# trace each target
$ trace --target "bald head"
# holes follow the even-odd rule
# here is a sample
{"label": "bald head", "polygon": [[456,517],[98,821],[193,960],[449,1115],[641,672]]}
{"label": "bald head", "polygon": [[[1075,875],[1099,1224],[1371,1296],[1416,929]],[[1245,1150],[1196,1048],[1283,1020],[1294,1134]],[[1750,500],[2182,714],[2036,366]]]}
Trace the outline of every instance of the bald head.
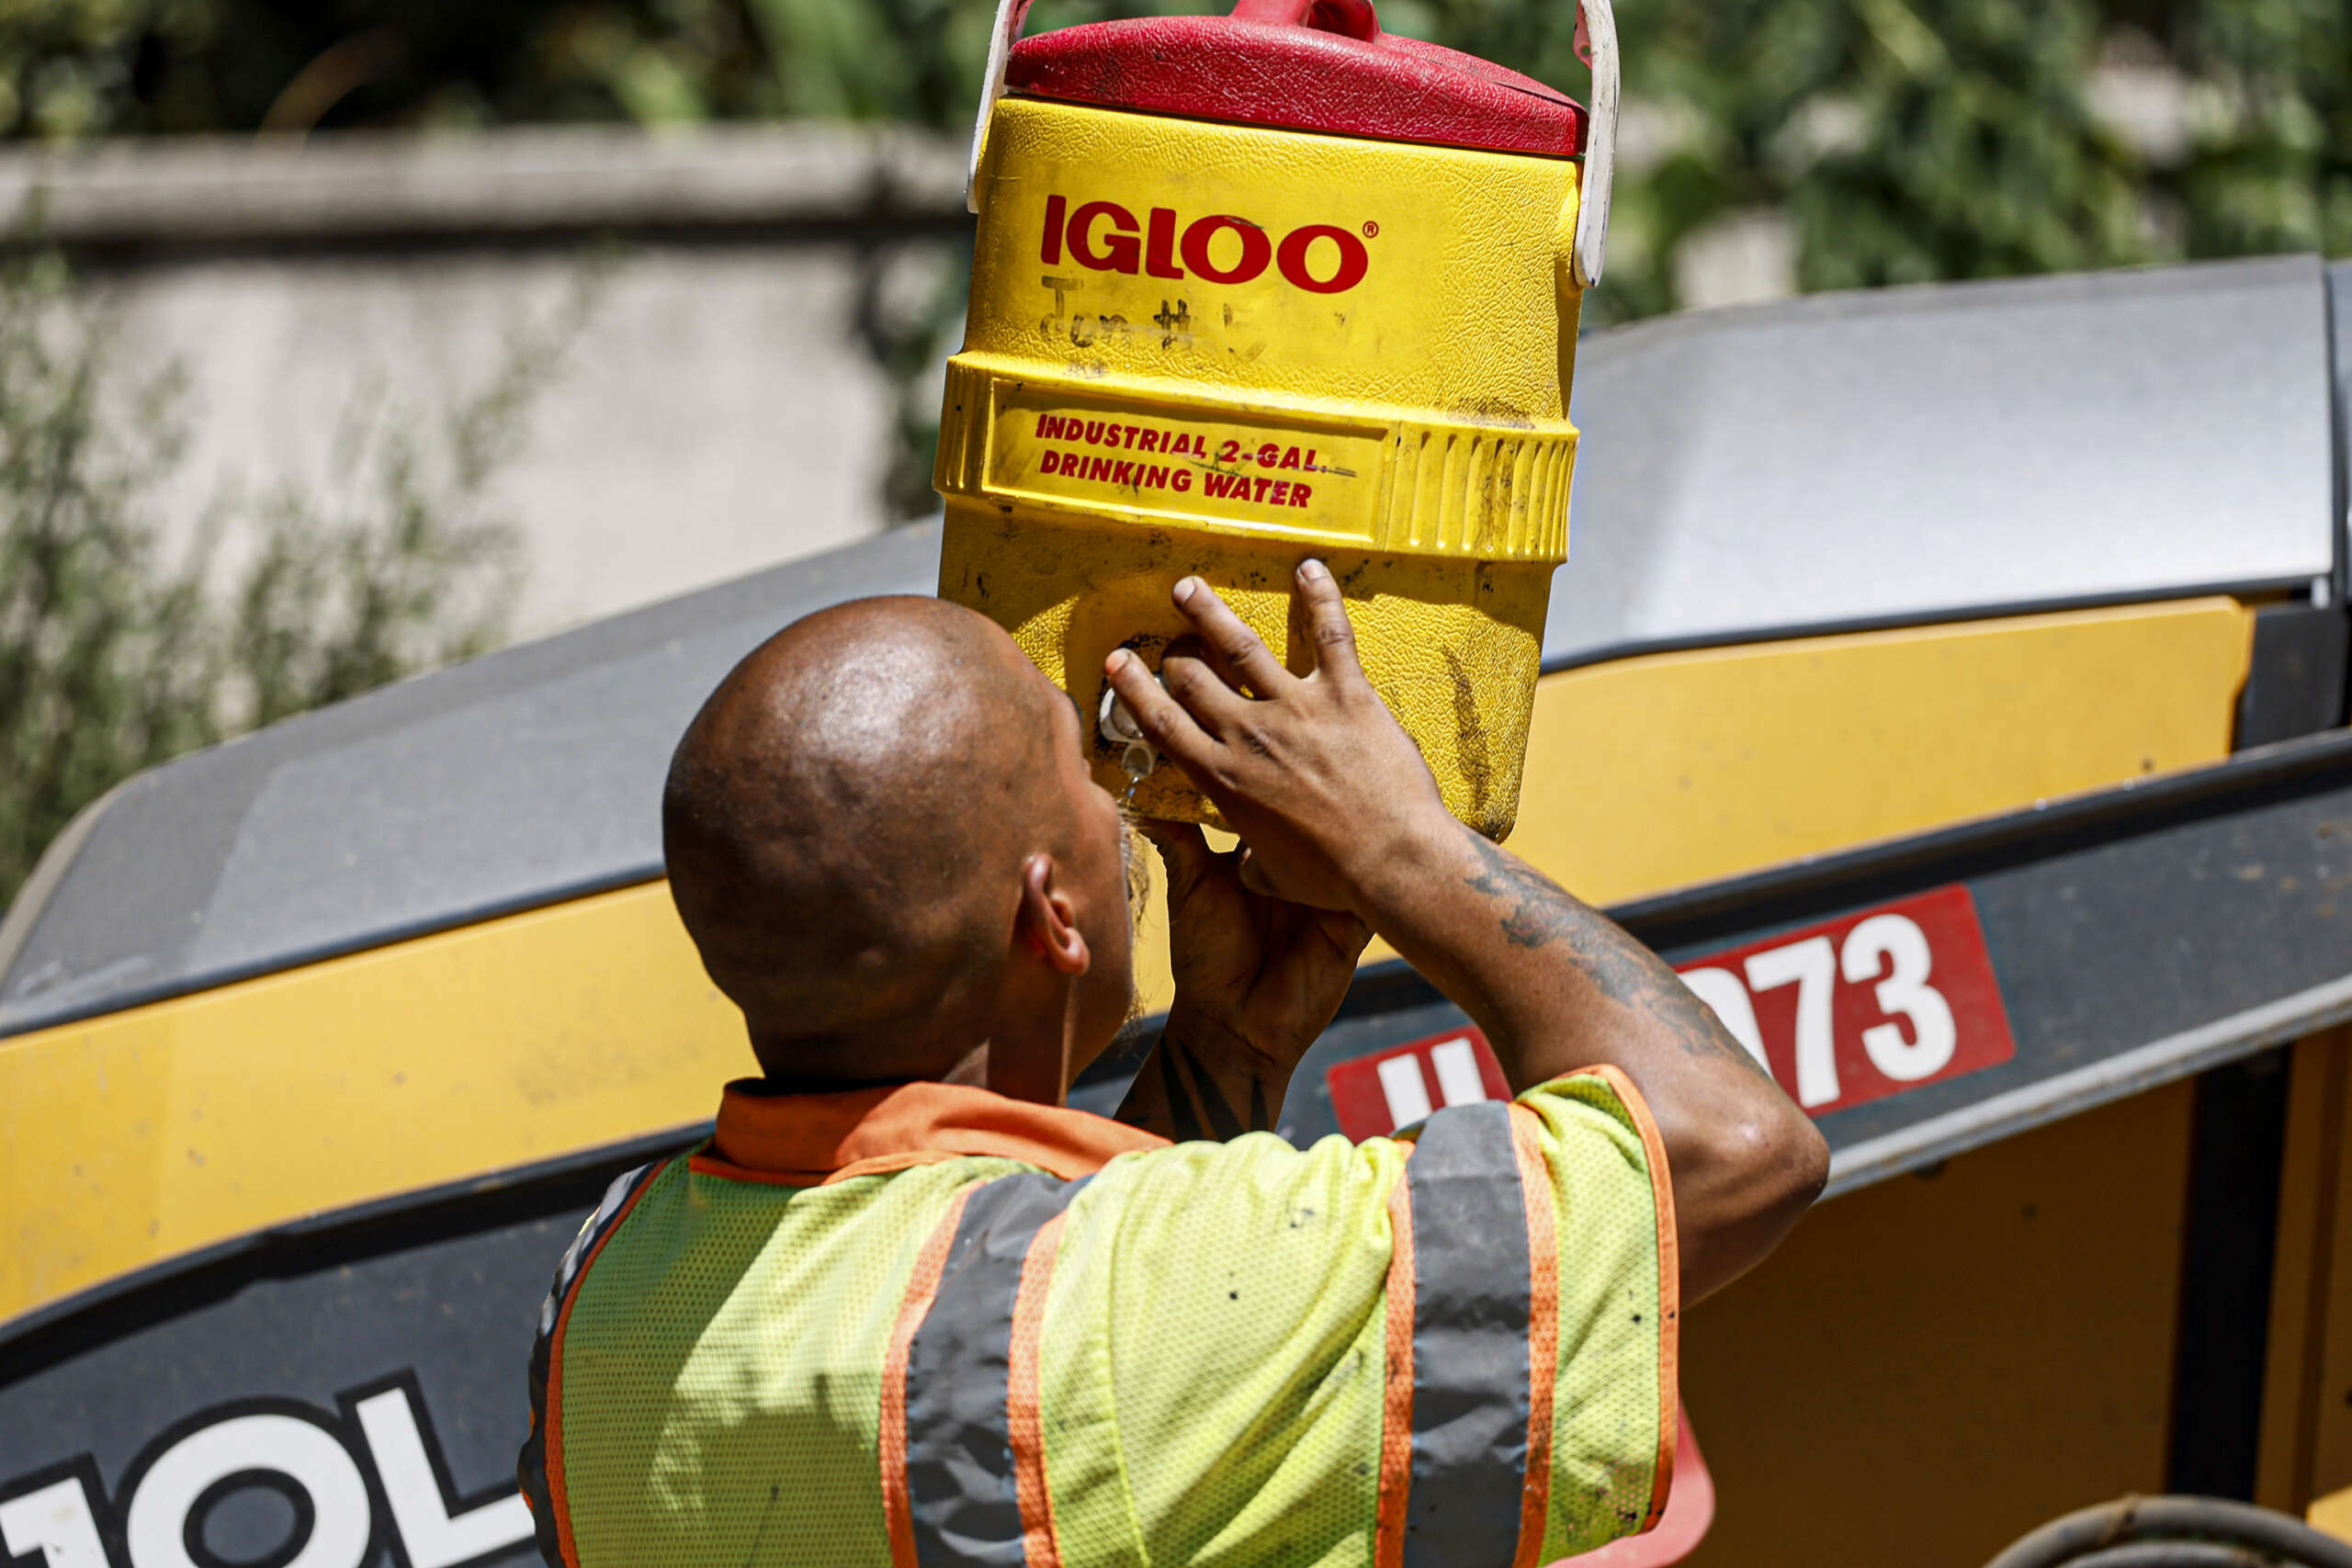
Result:
{"label": "bald head", "polygon": [[1023,864],[1038,852],[1070,861],[1084,828],[1068,785],[1075,722],[1064,699],[997,626],[973,612],[935,599],[903,597],[854,601],[797,621],[744,659],[703,706],[675,751],[663,800],[665,853],[676,904],[715,983],[743,1010],[770,1076],[851,1082],[937,1076],[969,1046],[971,1028],[997,1004],[1021,907]]}

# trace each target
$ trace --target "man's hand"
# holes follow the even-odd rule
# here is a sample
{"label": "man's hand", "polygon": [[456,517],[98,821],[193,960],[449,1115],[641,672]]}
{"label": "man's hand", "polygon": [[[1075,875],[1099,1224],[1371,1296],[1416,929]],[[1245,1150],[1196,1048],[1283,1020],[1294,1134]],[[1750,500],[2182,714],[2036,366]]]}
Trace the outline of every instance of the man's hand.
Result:
{"label": "man's hand", "polygon": [[1193,577],[1176,584],[1174,601],[1198,632],[1171,644],[1159,671],[1164,691],[1135,654],[1120,649],[1106,663],[1110,681],[1146,734],[1214,801],[1249,848],[1243,871],[1249,885],[1294,902],[1361,914],[1365,871],[1408,841],[1453,828],[1432,775],[1362,671],[1340,592],[1320,561],[1301,566],[1291,609],[1295,634],[1316,654],[1310,674],[1295,676],[1216,593]]}
{"label": "man's hand", "polygon": [[1166,873],[1175,999],[1163,1031],[1118,1113],[1120,1120],[1182,1140],[1234,1137],[1246,1131],[1272,1130],[1294,1067],[1328,1024],[1343,998],[1371,929],[1351,913],[1311,908],[1250,891],[1238,874],[1239,852],[1216,854],[1193,825],[1153,822],[1143,829],[1159,849]]}
{"label": "man's hand", "polygon": [[1315,649],[1311,672],[1295,676],[1203,581],[1189,578],[1174,587],[1173,601],[1198,634],[1169,647],[1159,682],[1131,651],[1112,654],[1105,672],[1143,731],[1219,808],[1248,845],[1245,881],[1291,901],[1354,913],[1481,1025],[1517,1090],[1598,1064],[1619,1067],[1635,1083],[1655,1119],[1671,1175],[1685,1301],[1703,1296],[1764,1257],[1819,1190],[1826,1175],[1826,1148],[1816,1130],[1661,960],[1531,866],[1452,819],[1421,758],[1362,672],[1339,587],[1318,561],[1299,568],[1294,593],[1294,633]]}

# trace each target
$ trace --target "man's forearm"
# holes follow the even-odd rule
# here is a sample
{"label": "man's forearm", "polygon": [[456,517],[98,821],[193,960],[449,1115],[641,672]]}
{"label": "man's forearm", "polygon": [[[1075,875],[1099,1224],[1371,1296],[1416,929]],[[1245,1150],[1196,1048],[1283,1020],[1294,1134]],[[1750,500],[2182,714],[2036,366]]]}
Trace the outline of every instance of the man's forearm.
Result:
{"label": "man's forearm", "polygon": [[1213,1032],[1177,1013],[1154,1042],[1116,1115],[1117,1121],[1179,1141],[1229,1140],[1250,1131],[1272,1131],[1291,1075],[1250,1051],[1209,1037]]}
{"label": "man's forearm", "polygon": [[1649,1107],[1664,1145],[1683,1239],[1682,1274],[1690,1300],[1705,1294],[1762,1258],[1819,1188],[1825,1168],[1819,1134],[1670,968],[1621,929],[1520,860],[1472,832],[1447,823],[1402,844],[1365,881],[1366,918],[1400,953],[1481,1025],[1517,1090],[1584,1067],[1607,1065],[1624,1071]]}
{"label": "man's forearm", "polygon": [[[1397,951],[1480,1022],[1514,1088],[1521,1089],[1582,1067],[1609,1064],[1625,1070],[1646,1096],[1671,1103],[1687,1097],[1674,1082],[1692,1066],[1712,1079],[1729,1063],[1760,1077],[1756,1063],[1666,964],[1611,922],[1523,863],[1465,828],[1442,827],[1388,863],[1389,873],[1368,880],[1377,927]],[[1155,1041],[1117,1114],[1120,1121],[1179,1140],[1222,1139],[1272,1127],[1291,1075],[1242,1041],[1228,1038],[1179,1007]]]}
{"label": "man's forearm", "polygon": [[1639,1085],[1661,1051],[1713,1069],[1731,1063],[1758,1074],[1757,1064],[1664,962],[1607,919],[1522,861],[1465,828],[1430,833],[1367,883],[1374,928],[1426,976],[1471,1012],[1485,1030],[1514,1089],[1521,1089],[1580,1067],[1604,1064],[1624,1067]]}

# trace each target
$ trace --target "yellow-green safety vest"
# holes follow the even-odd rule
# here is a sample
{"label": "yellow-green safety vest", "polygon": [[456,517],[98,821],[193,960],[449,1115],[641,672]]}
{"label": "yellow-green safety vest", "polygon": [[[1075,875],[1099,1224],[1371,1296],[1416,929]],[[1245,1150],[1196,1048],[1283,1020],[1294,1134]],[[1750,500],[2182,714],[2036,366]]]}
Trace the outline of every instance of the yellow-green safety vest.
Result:
{"label": "yellow-green safety vest", "polygon": [[766,1095],[755,1082],[729,1086],[709,1144],[616,1180],[561,1261],[530,1362],[533,1429],[519,1469],[548,1568],[1159,1568],[1170,1564],[1531,1568],[1654,1524],[1668,1489],[1674,1434],[1677,1261],[1667,1168],[1647,1109],[1623,1074],[1596,1067],[1500,1101],[1449,1107],[1393,1140],[1327,1138],[1302,1151],[1269,1134],[1177,1145],[1100,1117],[933,1082],[833,1095]]}

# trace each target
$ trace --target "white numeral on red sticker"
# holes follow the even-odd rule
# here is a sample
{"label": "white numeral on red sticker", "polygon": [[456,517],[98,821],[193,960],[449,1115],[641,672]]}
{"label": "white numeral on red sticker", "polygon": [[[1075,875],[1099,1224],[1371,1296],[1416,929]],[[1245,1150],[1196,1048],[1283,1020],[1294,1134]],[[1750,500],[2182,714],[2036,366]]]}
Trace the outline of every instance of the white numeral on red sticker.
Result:
{"label": "white numeral on red sticker", "polygon": [[[1957,1028],[1946,998],[1928,984],[1932,961],[1928,942],[1917,924],[1905,916],[1883,913],[1862,920],[1848,936],[1841,957],[1843,976],[1850,984],[1878,980],[1874,996],[1882,1011],[1909,1018],[1915,1038],[1906,1043],[1900,1027],[1889,1021],[1865,1029],[1860,1038],[1873,1066],[1892,1079],[1907,1082],[1929,1077],[1951,1062],[1957,1042]],[[1885,963],[1893,965],[1880,980]]]}
{"label": "white numeral on red sticker", "polygon": [[1770,1064],[1754,1005],[1754,995],[1794,985],[1794,1097],[1807,1109],[1836,1103],[1844,1092],[1837,1062],[1835,988],[1841,976],[1848,985],[1871,985],[1879,1012],[1909,1021],[1909,1039],[1902,1024],[1889,1021],[1862,1028],[1860,1042],[1872,1068],[1898,1084],[1930,1078],[1952,1063],[1960,1038],[1957,1021],[1947,998],[1928,982],[1934,965],[1930,944],[1919,923],[1905,914],[1883,911],[1860,920],[1838,943],[1829,933],[1814,935],[1747,954],[1739,975],[1724,964],[1701,965],[1680,973],[1685,984],[1713,1010],[1727,1031],[1769,1071]]}
{"label": "white numeral on red sticker", "polygon": [[[1480,1103],[1491,1099],[1483,1078],[1476,1047],[1468,1036],[1442,1041],[1429,1048],[1429,1066],[1436,1075],[1439,1102],[1447,1107]],[[1427,1118],[1434,1110],[1422,1067],[1417,1054],[1401,1054],[1379,1062],[1375,1069],[1392,1126],[1406,1127]]]}
{"label": "white numeral on red sticker", "polygon": [[1402,1128],[1426,1119],[1433,1111],[1418,1058],[1411,1055],[1400,1055],[1379,1062],[1376,1071],[1393,1126]]}
{"label": "white numeral on red sticker", "polygon": [[1828,937],[1818,936],[1751,955],[1745,964],[1748,985],[1758,993],[1793,983],[1798,986],[1795,1039],[1797,1096],[1800,1105],[1808,1108],[1837,1100],[1840,1092],[1835,1055],[1832,1003],[1837,958]]}
{"label": "white numeral on red sticker", "polygon": [[[1726,1033],[1813,1115],[1826,1118],[1890,1096],[1940,1088],[1952,1079],[2011,1063],[2019,1055],[1971,889],[1953,883],[1806,925],[1784,925],[1759,939],[1690,954],[1679,977],[1722,1021]],[[1326,1070],[1322,1086],[1340,1132],[1356,1142],[1419,1124],[1440,1109],[1510,1098],[1509,1083],[1476,1027],[1464,1026],[1336,1062]]]}
{"label": "white numeral on red sticker", "polygon": [[1489,1098],[1484,1085],[1475,1048],[1467,1037],[1447,1040],[1430,1049],[1430,1062],[1437,1075],[1441,1095],[1447,1107],[1484,1102]]}

